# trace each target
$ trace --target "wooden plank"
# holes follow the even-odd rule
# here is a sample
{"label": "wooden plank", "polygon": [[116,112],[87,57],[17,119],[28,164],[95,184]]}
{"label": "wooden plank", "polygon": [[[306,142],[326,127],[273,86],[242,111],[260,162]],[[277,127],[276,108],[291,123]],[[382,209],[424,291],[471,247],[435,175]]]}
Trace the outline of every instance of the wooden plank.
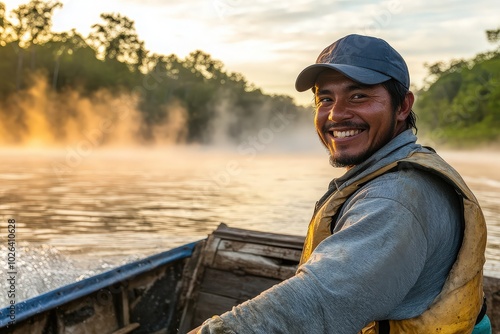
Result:
{"label": "wooden plank", "polygon": [[132,323],[112,333],[113,334],[126,334],[131,332],[141,326],[140,325],[139,323]]}
{"label": "wooden plank", "polygon": [[283,280],[293,276],[296,270],[296,265],[281,265],[278,261],[268,258],[256,255],[241,253],[237,253],[229,251],[218,251],[212,267],[217,269],[224,270],[235,273],[246,274],[274,278]]}
{"label": "wooden plank", "polygon": [[48,312],[36,315],[28,321],[24,321],[20,326],[18,325],[13,327],[11,326],[0,328],[0,334],[24,334],[28,333],[33,334],[42,334],[47,333],[47,327],[51,328],[49,321],[49,317],[52,315]]}
{"label": "wooden plank", "polygon": [[174,328],[178,328],[178,324],[177,303],[179,296],[181,285],[181,277],[185,263],[178,262],[174,265],[157,269],[149,273],[137,281],[133,280],[129,281],[126,286],[130,303],[129,307],[130,311],[130,323],[140,323],[141,326],[138,332],[143,333],[154,333],[163,330],[171,331]]}
{"label": "wooden plank", "polygon": [[298,264],[301,254],[301,250],[287,248],[268,245],[260,244],[253,244],[248,242],[244,242],[231,240],[223,240],[219,243],[218,248],[220,250],[231,251],[235,252],[252,254],[257,255],[296,262]]}
{"label": "wooden plank", "polygon": [[200,287],[200,291],[235,299],[240,303],[256,296],[265,290],[266,290],[279,283],[282,280],[268,278],[244,275],[246,276],[237,275],[226,271],[207,268]]}
{"label": "wooden plank", "polygon": [[236,240],[253,243],[258,243],[280,247],[290,248],[302,250],[305,237],[301,236],[271,233],[234,228],[230,228],[225,224],[220,224],[218,228],[214,231],[212,235],[221,239]]}
{"label": "wooden plank", "polygon": [[222,223],[216,231],[208,237],[203,252],[202,260],[194,271],[193,276],[189,281],[189,287],[186,292],[187,300],[179,327],[179,332],[185,332],[200,325],[203,321],[212,316],[226,311],[246,300],[250,299],[279,282],[294,275],[300,256],[304,241],[304,237],[277,234],[231,228]]}
{"label": "wooden plank", "polygon": [[209,293],[204,292],[200,292],[198,297],[195,314],[194,315],[192,325],[193,328],[198,326],[204,321],[209,318],[215,315],[219,315],[227,311],[231,310],[233,306],[239,304],[237,300]]}
{"label": "wooden plank", "polygon": [[206,242],[202,241],[195,248],[192,256],[184,268],[182,278],[182,282],[179,301],[177,305],[179,311],[180,319],[177,333],[186,333],[196,326],[193,326],[193,319],[195,311],[196,299],[196,294],[199,288],[200,280],[206,267],[202,264],[205,253],[204,254],[204,249],[206,249]]}
{"label": "wooden plank", "polygon": [[500,279],[492,277],[483,277],[484,290],[485,294],[487,303],[487,314],[490,319],[492,325],[493,333],[500,333]]}
{"label": "wooden plank", "polygon": [[111,292],[107,289],[102,289],[89,296],[75,300],[56,309],[55,312],[57,316],[57,334],[69,333],[76,334],[113,332],[119,328],[116,311]]}
{"label": "wooden plank", "polygon": [[210,266],[213,262],[216,253],[220,242],[221,238],[217,237],[212,234],[208,237],[208,238],[203,251],[202,262],[205,266],[206,265]]}

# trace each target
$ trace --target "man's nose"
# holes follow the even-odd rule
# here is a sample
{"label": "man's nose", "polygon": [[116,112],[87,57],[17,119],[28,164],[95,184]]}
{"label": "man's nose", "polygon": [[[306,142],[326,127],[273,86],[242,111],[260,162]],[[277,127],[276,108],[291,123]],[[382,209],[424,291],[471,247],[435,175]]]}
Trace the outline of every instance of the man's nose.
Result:
{"label": "man's nose", "polygon": [[328,120],[336,122],[341,121],[347,118],[350,118],[350,113],[348,109],[345,104],[338,100],[333,103],[331,108],[330,108],[328,116]]}

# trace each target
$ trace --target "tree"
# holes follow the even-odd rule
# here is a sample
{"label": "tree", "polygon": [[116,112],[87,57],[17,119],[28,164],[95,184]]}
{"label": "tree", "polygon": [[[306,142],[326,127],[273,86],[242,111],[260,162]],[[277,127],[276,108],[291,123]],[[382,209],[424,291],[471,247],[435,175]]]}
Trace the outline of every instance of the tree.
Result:
{"label": "tree", "polygon": [[33,0],[26,5],[20,5],[17,9],[13,10],[13,14],[14,22],[12,26],[15,32],[17,41],[21,47],[28,47],[32,44],[42,44],[51,39],[52,35],[51,31],[52,23],[52,16],[55,9],[62,7],[62,3],[58,1],[48,0],[50,1]]}
{"label": "tree", "polygon": [[[500,139],[500,115],[498,99],[500,95],[500,87],[498,79],[500,75],[500,51],[497,47],[497,50],[480,53],[470,60],[452,60],[448,63],[440,62],[431,65],[427,65],[430,77],[434,79],[431,84],[420,91],[416,104],[416,108],[423,130],[428,132],[433,139],[443,140],[454,145],[470,145],[470,143],[491,142]],[[500,29],[486,31],[486,35],[489,42],[494,43],[500,43]]]}
{"label": "tree", "polygon": [[498,45],[497,46],[496,50],[492,51],[491,54],[492,57],[498,57],[500,53],[500,27],[499,29],[493,30],[488,30],[486,31],[487,39],[490,43],[494,44]]}
{"label": "tree", "polygon": [[52,38],[51,32],[53,11],[57,8],[62,7],[62,2],[49,0],[51,1],[32,0],[27,4],[21,5],[16,9],[12,11],[13,22],[9,22],[8,27],[12,35],[12,39],[17,42],[18,60],[16,76],[16,88],[18,91],[21,87],[23,74],[24,60],[24,49],[31,49],[31,65],[32,71],[35,67],[35,52],[31,45],[38,44],[42,44]]}
{"label": "tree", "polygon": [[0,2],[0,46],[5,46],[6,44],[6,34],[8,21],[6,19],[6,11],[5,4]]}
{"label": "tree", "polygon": [[495,29],[497,30],[488,30],[486,31],[487,39],[490,43],[495,43],[500,42],[500,29]]}
{"label": "tree", "polygon": [[212,59],[210,55],[200,50],[195,51],[190,53],[186,58],[185,63],[186,67],[190,69],[193,73],[197,73],[207,79],[219,79],[223,73],[223,65],[220,61]]}
{"label": "tree", "polygon": [[53,55],[55,62],[54,69],[52,75],[52,86],[55,91],[58,87],[59,71],[60,70],[61,58],[65,55],[72,55],[80,49],[89,47],[81,35],[73,29],[69,32],[65,32],[54,35],[51,43],[54,47],[53,48]]}
{"label": "tree", "polygon": [[134,21],[120,14],[101,14],[101,18],[106,22],[103,24],[96,24],[92,26],[92,30],[88,37],[89,44],[95,49],[99,57],[104,60],[113,59],[129,64],[136,70],[140,68],[146,60],[147,52],[144,47],[144,42],[140,40],[136,31]]}

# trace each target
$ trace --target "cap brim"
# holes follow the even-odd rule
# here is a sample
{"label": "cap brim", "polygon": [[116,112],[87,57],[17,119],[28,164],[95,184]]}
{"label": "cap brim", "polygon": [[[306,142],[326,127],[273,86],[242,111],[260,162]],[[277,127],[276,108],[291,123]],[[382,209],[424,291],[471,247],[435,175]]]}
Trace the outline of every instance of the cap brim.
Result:
{"label": "cap brim", "polygon": [[307,67],[298,75],[295,85],[296,90],[300,92],[306,91],[314,86],[317,78],[320,73],[327,69],[333,69],[343,74],[353,80],[360,83],[370,85],[378,84],[389,80],[391,77],[376,71],[360,67],[342,64],[314,64]]}

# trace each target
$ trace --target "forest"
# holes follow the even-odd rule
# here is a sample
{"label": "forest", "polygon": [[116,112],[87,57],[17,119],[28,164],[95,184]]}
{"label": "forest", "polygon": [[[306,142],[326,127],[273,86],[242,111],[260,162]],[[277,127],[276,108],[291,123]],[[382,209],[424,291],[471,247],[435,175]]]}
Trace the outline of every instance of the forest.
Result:
{"label": "forest", "polygon": [[[298,123],[311,118],[311,110],[295,104],[290,96],[265,94],[241,74],[227,71],[223,63],[200,50],[195,50],[183,59],[174,54],[162,55],[145,49],[144,43],[138,35],[132,20],[118,13],[101,13],[101,22],[94,24],[88,36],[83,36],[75,30],[57,33],[52,31],[52,18],[54,11],[62,6],[62,2],[33,0],[7,13],[4,4],[0,2],[0,72],[2,76],[0,83],[0,145],[51,144],[73,141],[82,133],[104,144],[117,140],[145,144],[163,142],[212,144],[221,138],[237,143],[267,124],[279,113],[299,115],[289,118]],[[500,136],[500,29],[486,31],[487,38],[497,48],[467,60],[463,59],[427,65],[429,72],[427,84],[416,92],[417,102],[414,109],[418,117],[419,134],[430,138],[439,144],[461,147],[487,143],[497,143]]]}
{"label": "forest", "polygon": [[490,43],[497,46],[494,50],[478,54],[471,59],[454,59],[447,63],[443,62],[427,65],[429,73],[428,84],[417,93],[417,101],[415,108],[418,118],[419,127],[424,135],[432,139],[439,144],[451,146],[468,148],[476,146],[498,144],[500,137],[500,29],[486,31],[486,37]]}
{"label": "forest", "polygon": [[0,3],[0,93],[1,133],[0,144],[53,144],[75,141],[75,132],[84,133],[103,144],[126,138],[136,143],[145,144],[157,142],[180,143],[211,143],[219,137],[236,143],[270,122],[276,114],[303,115],[299,117],[288,117],[288,122],[299,122],[302,117],[311,118],[310,111],[300,112],[305,108],[295,105],[292,98],[284,95],[267,95],[246,80],[242,74],[225,71],[223,63],[200,50],[194,50],[184,60],[175,55],[161,55],[146,50],[131,19],[116,13],[101,14],[101,22],[93,25],[89,36],[83,36],[74,30],[57,34],[51,30],[53,11],[62,6],[61,2],[33,0],[7,13],[4,4]]}

